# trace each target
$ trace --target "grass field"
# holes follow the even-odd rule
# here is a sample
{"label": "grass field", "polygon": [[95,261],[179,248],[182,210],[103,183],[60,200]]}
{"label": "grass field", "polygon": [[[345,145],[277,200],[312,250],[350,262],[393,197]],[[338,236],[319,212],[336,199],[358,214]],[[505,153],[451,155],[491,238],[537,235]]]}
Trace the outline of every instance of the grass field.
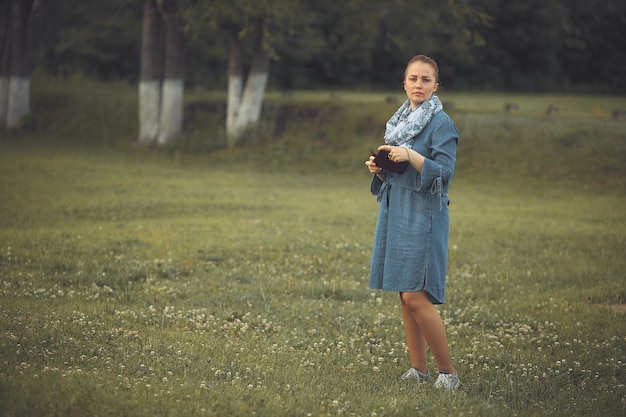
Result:
{"label": "grass field", "polygon": [[[256,141],[232,150],[223,147],[220,99],[207,93],[189,97],[186,134],[178,148],[146,152],[131,149],[136,133],[135,91],[125,86],[88,86],[95,94],[80,98],[74,85],[36,85],[33,106],[40,110],[21,132],[1,133],[0,155],[0,416],[396,416],[423,415],[532,416],[626,416],[626,264],[624,253],[626,246],[626,122],[610,118],[610,108],[626,108],[626,98],[447,94],[462,139],[452,189],[450,255],[447,301],[440,309],[447,326],[453,359],[464,385],[455,394],[397,381],[408,365],[397,295],[367,289],[369,259],[377,206],[369,191],[370,178],[363,164],[370,148],[378,144],[384,122],[396,105],[385,103],[386,94],[298,93],[289,98],[269,94],[263,132]],[[501,106],[510,100],[519,103],[520,111],[506,115]],[[548,104],[559,105],[559,115],[548,117],[543,111]]]}

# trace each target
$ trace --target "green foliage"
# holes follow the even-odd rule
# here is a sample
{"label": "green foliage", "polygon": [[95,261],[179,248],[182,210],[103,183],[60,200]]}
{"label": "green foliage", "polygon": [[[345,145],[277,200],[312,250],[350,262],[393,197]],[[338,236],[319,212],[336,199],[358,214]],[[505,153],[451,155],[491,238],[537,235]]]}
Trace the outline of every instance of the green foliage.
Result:
{"label": "green foliage", "polygon": [[477,52],[483,65],[484,72],[476,74],[480,79],[492,84],[496,88],[508,87],[523,91],[545,90],[564,81],[562,64],[559,58],[565,36],[565,30],[570,24],[570,7],[560,0],[517,2],[503,1],[494,2],[487,11],[493,17],[491,27],[479,27],[485,38],[485,43]]}
{"label": "green foliage", "polygon": [[[290,98],[269,94],[264,123],[267,132],[254,143],[232,150],[218,148],[223,95],[199,94],[188,98],[197,111],[179,148],[149,152],[132,152],[135,94],[128,86],[84,84],[79,87],[48,82],[36,85],[35,104],[49,108],[51,113],[35,112],[31,128],[0,137],[0,407],[5,416],[84,415],[137,416],[310,415],[404,416],[417,414],[566,416],[623,414],[626,392],[624,252],[624,122],[610,119],[604,109],[623,106],[623,98],[445,94],[444,101],[456,103],[452,115],[461,132],[457,170],[452,186],[450,253],[447,303],[441,307],[462,389],[453,395],[428,385],[401,384],[397,379],[408,366],[397,296],[367,290],[369,258],[377,207],[363,163],[370,149],[380,142],[381,127],[396,104],[385,102],[385,94],[297,92]],[[519,103],[519,113],[505,114],[501,107],[506,100]],[[543,114],[548,101],[562,110],[550,118]]]}
{"label": "green foliage", "polygon": [[88,2],[71,0],[56,2],[41,2],[33,18],[33,61],[37,68],[58,76],[70,77],[80,74],[107,80],[122,79],[137,80],[139,73],[139,53],[141,41],[142,2],[123,0],[112,0],[101,2]]}
{"label": "green foliage", "polygon": [[[387,89],[395,85],[407,60],[417,53],[427,53],[438,60],[444,82],[458,90],[571,91],[616,93],[625,91],[623,72],[626,44],[623,30],[626,2],[615,0],[534,0],[523,2],[504,0],[391,1],[354,0],[338,2],[314,0],[253,2],[242,0],[216,1],[176,0],[185,19],[186,44],[185,79],[188,84],[225,89],[229,42],[234,35],[246,45],[248,57],[261,40],[274,60],[271,69],[271,84],[285,90],[357,86],[370,89]],[[142,2],[130,0],[111,0],[92,3],[79,0],[65,0],[61,2],[40,2],[33,21],[33,69],[51,74],[69,77],[86,75],[106,79],[138,80],[142,24]],[[0,21],[0,37],[4,36],[5,21]],[[6,8],[9,2],[3,1],[0,6]]]}
{"label": "green foliage", "polygon": [[607,85],[614,86],[607,91],[612,92],[616,88],[623,92],[626,84],[623,74],[623,70],[626,60],[624,51],[626,47],[626,33],[616,28],[623,27],[626,23],[626,3],[616,0],[601,1],[592,1],[578,2],[572,7],[571,16],[571,24],[566,27],[567,34],[563,54],[564,67],[571,68],[570,81],[574,84],[582,84],[590,91],[598,91]]}
{"label": "green foliage", "polygon": [[241,0],[239,1],[224,1],[200,3],[186,1],[182,2],[183,15],[185,19],[185,25],[188,35],[193,39],[214,42],[216,38],[227,42],[234,38],[248,46],[248,50],[255,50],[261,41],[274,59],[279,59],[277,51],[284,42],[298,43],[298,37],[293,38],[294,32],[306,33],[310,22],[307,11],[301,2],[280,1],[264,2],[252,2]]}

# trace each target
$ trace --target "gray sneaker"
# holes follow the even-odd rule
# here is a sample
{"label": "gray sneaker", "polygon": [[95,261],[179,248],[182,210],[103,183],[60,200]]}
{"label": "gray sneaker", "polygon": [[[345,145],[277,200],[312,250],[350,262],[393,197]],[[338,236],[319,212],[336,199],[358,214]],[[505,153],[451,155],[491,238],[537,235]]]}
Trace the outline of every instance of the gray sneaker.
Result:
{"label": "gray sneaker", "polygon": [[418,370],[414,368],[411,368],[401,376],[400,380],[415,380],[421,383],[428,381],[430,378],[430,372],[428,369],[427,373],[423,373]]}
{"label": "gray sneaker", "polygon": [[442,388],[451,391],[455,391],[460,383],[458,375],[453,375],[444,373],[440,373],[435,383],[435,387]]}

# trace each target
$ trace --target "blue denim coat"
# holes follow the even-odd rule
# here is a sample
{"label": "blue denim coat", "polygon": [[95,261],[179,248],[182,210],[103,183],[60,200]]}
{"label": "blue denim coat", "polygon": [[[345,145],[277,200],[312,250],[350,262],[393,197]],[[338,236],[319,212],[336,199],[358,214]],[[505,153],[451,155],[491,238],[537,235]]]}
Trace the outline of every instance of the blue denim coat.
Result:
{"label": "blue denim coat", "polygon": [[444,111],[436,114],[430,122],[414,139],[412,148],[426,157],[421,174],[411,166],[402,174],[385,171],[386,178],[383,183],[375,174],[370,189],[380,202],[372,255],[369,288],[403,292],[412,292],[424,290],[435,305],[444,303],[448,249],[449,219],[448,207],[449,203],[448,190],[453,176],[459,135],[456,126]]}

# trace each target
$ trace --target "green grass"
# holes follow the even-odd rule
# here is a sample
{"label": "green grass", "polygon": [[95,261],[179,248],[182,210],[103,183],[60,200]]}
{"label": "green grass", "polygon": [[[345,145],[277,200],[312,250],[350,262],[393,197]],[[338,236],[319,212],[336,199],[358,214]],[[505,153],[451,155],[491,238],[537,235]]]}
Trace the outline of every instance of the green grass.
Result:
{"label": "green grass", "polygon": [[[395,105],[384,103],[385,94],[339,93],[332,102],[326,92],[287,99],[270,95],[262,133],[256,141],[233,150],[223,149],[218,98],[208,94],[189,97],[189,105],[200,103],[179,148],[147,152],[131,150],[136,133],[133,91],[127,87],[91,85],[93,96],[79,97],[72,87],[46,84],[35,91],[34,107],[53,102],[46,113],[35,114],[23,132],[3,133],[0,155],[0,416],[135,416],[312,415],[399,416],[427,414],[498,416],[624,415],[626,400],[625,249],[626,245],[625,190],[626,123],[583,108],[580,100],[562,97],[559,116],[548,117],[539,112],[541,97],[476,96],[480,106],[462,104],[471,97],[450,95],[457,105],[452,114],[462,134],[457,170],[452,189],[449,279],[446,304],[440,307],[463,388],[455,394],[397,382],[408,363],[397,296],[367,289],[370,250],[377,207],[363,163],[370,147],[377,146],[385,119]],[[519,101],[519,114],[503,114],[500,102]],[[626,107],[624,98],[609,98],[605,106]]]}

